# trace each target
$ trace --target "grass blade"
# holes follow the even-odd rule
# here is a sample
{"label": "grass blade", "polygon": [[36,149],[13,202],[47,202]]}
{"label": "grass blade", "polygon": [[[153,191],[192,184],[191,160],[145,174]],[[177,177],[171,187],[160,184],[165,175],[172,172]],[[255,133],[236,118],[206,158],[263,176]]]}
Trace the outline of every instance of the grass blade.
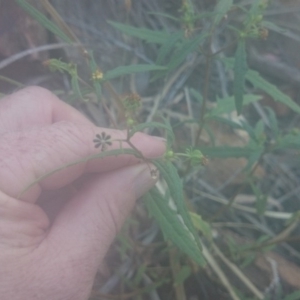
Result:
{"label": "grass blade", "polygon": [[233,0],[220,0],[216,6],[215,9],[216,16],[213,23],[214,23],[214,26],[216,26],[220,23],[223,18],[228,12],[231,8],[233,4]]}
{"label": "grass blade", "polygon": [[109,80],[117,77],[129,74],[137,73],[142,72],[152,71],[165,70],[166,68],[162,66],[153,65],[145,64],[138,64],[140,65],[136,65],[122,66],[118,67],[106,73],[103,79],[105,80]]}
{"label": "grass blade", "polygon": [[169,37],[169,33],[165,31],[156,31],[145,28],[139,28],[128,25],[123,25],[125,24],[109,21],[108,23],[115,28],[119,30],[127,35],[131,36],[136,37],[150,43],[164,44],[165,42]]}
{"label": "grass blade", "polygon": [[169,37],[162,46],[159,51],[157,57],[156,64],[159,65],[164,61],[167,56],[168,55],[169,55],[183,36],[183,34],[181,31],[170,35]]}
{"label": "grass blade", "polygon": [[62,32],[58,26],[57,26],[39,11],[27,2],[28,1],[22,0],[16,0],[17,4],[23,8],[26,12],[43,26],[67,43],[71,44],[73,42],[72,41],[66,34]]}
{"label": "grass blade", "polygon": [[247,71],[246,51],[245,46],[245,40],[241,39],[238,44],[237,50],[235,55],[234,74],[234,91],[235,103],[236,109],[238,114],[240,114],[242,109],[243,104],[244,92],[245,78]]}
{"label": "grass blade", "polygon": [[270,83],[261,76],[258,72],[251,70],[249,70],[246,75],[246,79],[250,81],[254,86],[255,87],[262,90],[272,97],[274,100],[280,102],[284,104],[294,111],[298,113],[300,113],[300,106],[295,103],[291,98],[282,92],[274,85]]}

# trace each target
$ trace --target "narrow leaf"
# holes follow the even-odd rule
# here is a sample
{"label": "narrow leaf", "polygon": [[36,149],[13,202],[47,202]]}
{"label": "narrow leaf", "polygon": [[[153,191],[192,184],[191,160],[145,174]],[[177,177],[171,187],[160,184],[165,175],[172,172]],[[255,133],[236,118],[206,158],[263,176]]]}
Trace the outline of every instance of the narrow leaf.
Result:
{"label": "narrow leaf", "polygon": [[238,114],[240,114],[242,109],[243,104],[244,90],[245,81],[245,77],[247,70],[246,52],[245,45],[245,40],[241,39],[238,44],[237,50],[235,55],[234,76],[234,91],[235,103],[236,109]]}
{"label": "narrow leaf", "polygon": [[217,26],[221,21],[225,15],[226,15],[233,5],[233,0],[220,0],[216,6],[215,9],[216,16],[214,20],[214,26]]}
{"label": "narrow leaf", "polygon": [[282,92],[274,85],[270,83],[261,76],[258,72],[251,70],[249,70],[246,75],[246,79],[250,81],[254,86],[254,87],[258,88],[262,90],[271,96],[274,100],[284,104],[290,108],[294,111],[298,113],[300,113],[300,106],[295,103],[291,98]]}
{"label": "narrow leaf", "polygon": [[191,53],[197,49],[202,41],[204,40],[207,35],[207,33],[203,33],[189,40],[183,42],[182,44],[177,51],[173,54],[167,67],[169,71],[174,69],[178,66],[186,59],[187,55]]}
{"label": "narrow leaf", "polygon": [[121,66],[116,68],[112,70],[107,72],[104,77],[103,80],[108,80],[121,76],[134,73],[152,71],[165,70],[166,68],[161,66],[145,64],[139,64],[141,65],[137,65]]}
{"label": "narrow leaf", "polygon": [[143,198],[149,212],[156,220],[160,227],[166,239],[171,241],[182,251],[190,257],[201,266],[205,266],[205,261],[202,255],[200,250],[194,240],[187,232],[180,219],[179,215],[169,207],[168,200],[163,197],[156,188],[152,188],[150,192],[146,194]]}
{"label": "narrow leaf", "polygon": [[271,30],[282,34],[287,32],[287,30],[283,28],[279,27],[279,26],[272,22],[266,21],[262,21],[262,26],[267,28]]}
{"label": "narrow leaf", "polygon": [[279,133],[278,121],[274,111],[269,107],[266,107],[267,113],[268,111],[268,116],[269,124],[275,138],[277,138]]}
{"label": "narrow leaf", "polygon": [[159,65],[162,63],[167,56],[169,54],[170,54],[175,47],[178,42],[183,36],[182,32],[181,31],[170,35],[169,37],[162,46],[158,52],[157,57],[156,64]]}
{"label": "narrow leaf", "polygon": [[149,12],[148,15],[154,15],[167,18],[177,22],[179,21],[179,19],[169,14],[165,13],[153,12]]}
{"label": "narrow leaf", "polygon": [[200,252],[201,246],[198,237],[197,232],[194,226],[184,200],[182,183],[176,169],[170,161],[166,161],[159,159],[151,161],[155,165],[166,182],[170,193],[170,198],[175,206],[176,211],[180,216],[181,226],[185,228],[187,235],[193,238],[194,243],[198,245]]}
{"label": "narrow leaf", "polygon": [[62,32],[58,26],[51,21],[39,11],[27,2],[28,1],[22,0],[16,0],[17,3],[31,16],[43,26],[67,43],[71,44],[73,42],[72,41],[66,34]]}
{"label": "narrow leaf", "polygon": [[221,146],[219,147],[201,147],[199,148],[204,155],[213,158],[229,158],[233,157],[235,158],[246,157],[246,158],[250,156],[254,151],[255,150],[251,147],[245,146],[247,147],[237,147]]}
{"label": "narrow leaf", "polygon": [[261,156],[262,156],[264,149],[262,146],[257,145],[257,148],[253,150],[251,154],[248,158],[248,161],[246,167],[243,169],[247,172],[251,170],[253,166],[257,163]]}
{"label": "narrow leaf", "polygon": [[163,44],[168,39],[169,35],[169,33],[165,31],[158,31],[152,30],[145,28],[139,28],[128,25],[123,25],[125,24],[109,21],[108,23],[115,28],[126,34],[130,36],[136,37],[151,43]]}

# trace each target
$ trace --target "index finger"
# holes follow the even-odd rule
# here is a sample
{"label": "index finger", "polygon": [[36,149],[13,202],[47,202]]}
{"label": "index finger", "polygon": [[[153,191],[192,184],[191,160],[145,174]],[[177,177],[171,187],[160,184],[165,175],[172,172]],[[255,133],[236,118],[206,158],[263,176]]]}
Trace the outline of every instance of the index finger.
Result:
{"label": "index finger", "polygon": [[[125,139],[125,133],[117,130],[98,128],[94,126],[72,123],[74,122],[59,122],[52,125],[25,131],[16,132],[12,132],[2,135],[0,146],[0,189],[8,195],[15,198],[29,185],[44,175],[50,173],[56,169],[82,159],[83,162],[61,170],[40,181],[26,192],[22,197],[23,201],[35,202],[43,189],[57,189],[71,183],[85,173],[90,172],[105,172],[140,162],[139,159],[130,155],[120,155],[112,157],[107,157],[86,162],[85,158],[100,151],[99,148],[95,148],[95,144],[94,140],[96,135],[105,131],[106,135],[110,135],[112,143],[108,149],[115,149],[120,147],[119,142],[113,142],[113,140]],[[161,139],[154,138],[141,133],[136,133],[130,140],[135,147],[141,151],[146,158],[154,158],[162,155],[165,149],[165,142]],[[130,147],[123,143],[124,148]]]}

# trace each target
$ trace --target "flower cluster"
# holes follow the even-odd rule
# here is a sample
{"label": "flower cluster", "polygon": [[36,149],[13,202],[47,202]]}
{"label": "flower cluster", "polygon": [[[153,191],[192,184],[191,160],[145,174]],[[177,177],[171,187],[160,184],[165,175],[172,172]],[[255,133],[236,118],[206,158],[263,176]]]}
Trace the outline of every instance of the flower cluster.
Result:
{"label": "flower cluster", "polygon": [[136,93],[132,93],[125,97],[125,99],[123,101],[124,107],[126,111],[126,112],[131,113],[135,112],[140,108],[141,104],[141,100],[140,96]]}
{"label": "flower cluster", "polygon": [[269,33],[268,29],[264,27],[263,18],[263,16],[264,12],[268,5],[268,1],[266,0],[262,0],[255,5],[254,5],[244,22],[244,29],[242,33],[241,31],[241,37],[243,38],[247,37],[252,38],[256,38],[267,39]]}
{"label": "flower cluster", "polygon": [[196,149],[189,148],[187,149],[186,150],[186,155],[187,157],[190,161],[192,165],[196,165],[200,164],[205,166],[206,165],[208,164],[208,159],[204,156],[200,150]]}
{"label": "flower cluster", "polygon": [[97,70],[96,71],[92,73],[92,79],[95,81],[100,81],[102,80],[104,75],[103,74],[101,71]]}

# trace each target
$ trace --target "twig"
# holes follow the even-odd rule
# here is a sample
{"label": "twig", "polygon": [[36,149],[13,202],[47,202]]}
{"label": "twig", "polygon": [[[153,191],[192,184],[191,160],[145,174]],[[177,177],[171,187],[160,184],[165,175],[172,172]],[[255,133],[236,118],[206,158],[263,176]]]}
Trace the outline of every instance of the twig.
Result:
{"label": "twig", "polygon": [[236,294],[233,287],[231,285],[227,278],[227,277],[222,270],[222,269],[218,264],[214,258],[204,244],[205,243],[201,243],[203,248],[203,254],[206,260],[210,266],[219,278],[225,288],[226,288],[230,295],[233,300],[240,300],[238,296]]}
{"label": "twig", "polygon": [[13,63],[18,60],[22,59],[22,58],[27,56],[30,55],[35,52],[39,52],[51,50],[65,47],[79,46],[76,44],[70,45],[66,43],[59,43],[55,44],[50,44],[37,47],[26,50],[13,55],[8,58],[1,61],[0,64],[0,69],[2,69]]}
{"label": "twig", "polygon": [[[187,105],[189,116],[192,120],[193,118],[193,113],[192,109],[190,96],[189,91],[187,87],[185,87],[184,90],[185,97]],[[191,124],[191,135],[192,143],[194,146],[195,142],[195,129],[194,124]]]}
{"label": "twig", "polygon": [[228,260],[222,253],[217,246],[213,243],[212,244],[213,248],[216,253],[227,266],[231,269],[233,273],[239,277],[239,278],[245,285],[258,299],[262,300],[265,298],[262,292],[260,292],[244,274],[239,270],[237,266]]}
{"label": "twig", "polygon": [[[263,216],[268,217],[270,217],[276,219],[288,220],[289,219],[292,217],[293,213],[281,212],[265,211],[263,215]],[[194,188],[193,191],[198,194],[202,196],[204,196],[210,199],[223,204],[228,205],[229,201],[225,199],[223,199],[201,191],[199,191]],[[246,212],[257,214],[257,210],[246,206],[233,203],[232,206],[232,207],[240,210]]]}

